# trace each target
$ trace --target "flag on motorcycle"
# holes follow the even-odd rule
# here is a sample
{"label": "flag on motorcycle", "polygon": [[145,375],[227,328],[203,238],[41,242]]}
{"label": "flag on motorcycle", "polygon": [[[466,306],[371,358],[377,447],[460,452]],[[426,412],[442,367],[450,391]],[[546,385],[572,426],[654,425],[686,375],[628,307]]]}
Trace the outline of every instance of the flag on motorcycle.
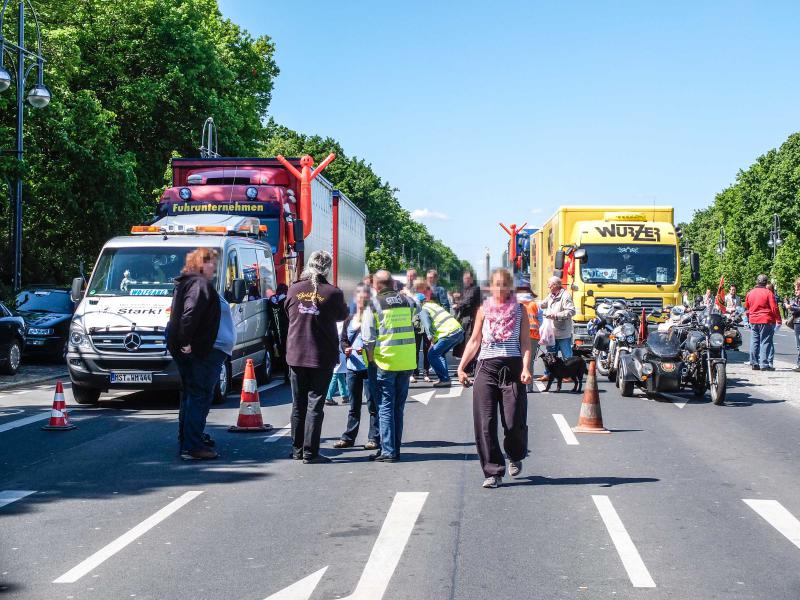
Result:
{"label": "flag on motorcycle", "polygon": [[724,282],[724,276],[722,276],[720,280],[716,296],[716,304],[720,311],[724,313],[726,309],[725,301]]}

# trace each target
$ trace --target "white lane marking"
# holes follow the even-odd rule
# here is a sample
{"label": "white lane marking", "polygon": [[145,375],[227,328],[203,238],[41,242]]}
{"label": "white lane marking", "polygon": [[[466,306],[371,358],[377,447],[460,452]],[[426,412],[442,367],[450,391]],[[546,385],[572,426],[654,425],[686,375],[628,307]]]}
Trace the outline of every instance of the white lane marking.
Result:
{"label": "white lane marking", "polygon": [[265,443],[270,443],[278,441],[278,440],[291,434],[291,422],[282,427],[278,429],[264,440]]}
{"label": "white lane marking", "polygon": [[800,521],[776,500],[743,499],[743,501],[798,548],[800,548]]}
{"label": "white lane marking", "polygon": [[[460,397],[464,389],[464,387],[460,385],[452,385],[448,391],[444,394],[436,396],[438,398],[456,398]],[[436,392],[436,390],[433,391]]]}
{"label": "white lane marking", "polygon": [[10,504],[32,494],[36,492],[33,490],[4,490],[0,492],[0,508]]}
{"label": "white lane marking", "polygon": [[537,380],[534,382],[538,389],[540,393],[545,391],[546,386],[546,382],[542,382]]}
{"label": "white lane marking", "polygon": [[277,380],[261,386],[257,387],[258,392],[261,392],[279,387],[284,385],[284,382],[280,380]]}
{"label": "white lane marking", "polygon": [[54,581],[52,583],[71,583],[75,582],[131,543],[195,498],[204,492],[202,491],[188,491],[130,530],[110,543]]}
{"label": "white lane marking", "polygon": [[381,600],[393,575],[427,497],[428,492],[400,492],[396,494],[354,593],[342,600]]}
{"label": "white lane marking", "polygon": [[327,566],[265,599],[266,600],[309,600],[318,584],[328,567]]}
{"label": "white lane marking", "polygon": [[18,391],[14,391],[10,392],[10,394],[15,395],[21,395],[29,393],[32,390],[16,390]]}
{"label": "white lane marking", "polygon": [[607,495],[592,495],[593,500],[607,529],[630,580],[634,587],[657,587],[623,524]]}
{"label": "white lane marking", "polygon": [[662,391],[661,395],[671,400],[674,405],[681,409],[685,407],[689,400],[688,398],[683,397],[669,393],[663,393]]}
{"label": "white lane marking", "polygon": [[579,445],[579,442],[567,422],[563,414],[552,414],[553,417],[567,445]]}
{"label": "white lane marking", "polygon": [[428,404],[435,394],[435,390],[433,391],[429,391],[417,394],[411,396],[411,398],[424,404],[428,406]]}
{"label": "white lane marking", "polygon": [[50,417],[50,409],[48,408],[46,413],[34,415],[16,420],[0,425],[0,433],[7,431],[39,421],[44,420]]}

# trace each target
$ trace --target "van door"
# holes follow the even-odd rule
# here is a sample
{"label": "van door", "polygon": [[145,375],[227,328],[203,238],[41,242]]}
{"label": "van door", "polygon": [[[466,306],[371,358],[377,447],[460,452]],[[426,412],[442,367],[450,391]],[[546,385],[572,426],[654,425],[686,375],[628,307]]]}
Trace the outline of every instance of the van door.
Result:
{"label": "van door", "polygon": [[253,359],[256,365],[263,364],[268,330],[267,299],[262,288],[259,273],[258,251],[264,251],[260,247],[253,245],[243,245],[238,248],[241,266],[247,292],[246,300],[243,304],[245,338],[244,357]]}
{"label": "van door", "polygon": [[224,285],[223,293],[231,308],[231,313],[236,334],[236,338],[231,361],[231,376],[235,377],[243,373],[245,363],[241,352],[245,345],[246,336],[245,302],[237,305],[233,301],[233,279],[242,278],[242,271],[240,267],[238,254],[236,246],[229,246],[225,262]]}

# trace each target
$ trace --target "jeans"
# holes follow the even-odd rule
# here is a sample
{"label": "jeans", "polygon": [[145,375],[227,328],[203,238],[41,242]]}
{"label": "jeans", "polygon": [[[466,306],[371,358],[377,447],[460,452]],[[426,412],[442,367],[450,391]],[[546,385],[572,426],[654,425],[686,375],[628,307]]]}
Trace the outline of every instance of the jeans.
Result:
{"label": "jeans", "polygon": [[795,335],[798,354],[796,365],[800,368],[800,322],[794,326],[794,331]]}
{"label": "jeans", "polygon": [[[572,347],[572,337],[567,338],[556,339],[555,344],[551,346],[547,346],[546,351],[549,353],[556,353],[560,352],[563,359],[569,358],[573,356]],[[549,372],[545,366],[544,374],[549,376]]]}
{"label": "jeans", "polygon": [[464,332],[461,330],[453,334],[442,338],[432,344],[428,353],[428,359],[431,366],[440,380],[445,382],[450,381],[450,378],[447,366],[446,353],[464,340]]}
{"label": "jeans", "polygon": [[290,367],[290,379],[293,401],[291,417],[291,432],[294,452],[303,454],[304,458],[314,457],[319,454],[321,432],[324,415],[323,411],[326,391],[330,382],[331,370],[300,367]]}
{"label": "jeans", "polygon": [[[346,430],[341,436],[342,440],[353,443],[357,437],[360,424],[362,408],[362,392],[367,405],[369,416],[369,425],[368,440],[378,443],[380,442],[378,410],[374,389],[367,370],[353,371],[347,370],[347,385],[350,391],[350,407]],[[370,365],[370,369],[375,370],[374,365]]]}
{"label": "jeans", "polygon": [[330,401],[334,396],[339,395],[344,399],[342,400],[348,399],[349,395],[349,387],[346,381],[346,373],[337,373],[339,372],[333,374],[328,389],[326,397]]}
{"label": "jeans", "polygon": [[751,365],[758,366],[762,368],[770,366],[770,355],[774,356],[774,346],[773,339],[775,327],[773,324],[751,324],[750,361]]}
{"label": "jeans", "polygon": [[207,416],[213,399],[215,388],[220,378],[221,369],[226,356],[221,350],[213,349],[206,357],[199,357],[192,354],[176,354],[175,359],[182,380],[183,390],[179,414],[179,435],[181,452],[201,450],[205,448],[202,436],[205,428]]}
{"label": "jeans", "polygon": [[402,441],[404,409],[408,393],[411,371],[385,371],[378,368],[376,375],[379,412],[381,447],[383,456],[398,458]]}

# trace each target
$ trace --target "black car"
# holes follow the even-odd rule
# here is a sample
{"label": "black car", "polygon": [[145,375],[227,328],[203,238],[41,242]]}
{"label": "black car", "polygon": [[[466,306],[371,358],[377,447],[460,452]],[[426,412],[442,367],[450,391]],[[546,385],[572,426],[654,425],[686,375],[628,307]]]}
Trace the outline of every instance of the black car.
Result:
{"label": "black car", "polygon": [[0,303],[0,373],[14,375],[20,366],[22,355],[25,348],[25,324],[24,319],[20,316],[12,313],[4,304]]}
{"label": "black car", "polygon": [[17,294],[15,309],[25,320],[27,342],[24,353],[29,356],[37,356],[63,360],[65,356],[70,324],[75,308],[75,304],[71,299],[69,290],[52,287],[33,287],[24,289]]}

